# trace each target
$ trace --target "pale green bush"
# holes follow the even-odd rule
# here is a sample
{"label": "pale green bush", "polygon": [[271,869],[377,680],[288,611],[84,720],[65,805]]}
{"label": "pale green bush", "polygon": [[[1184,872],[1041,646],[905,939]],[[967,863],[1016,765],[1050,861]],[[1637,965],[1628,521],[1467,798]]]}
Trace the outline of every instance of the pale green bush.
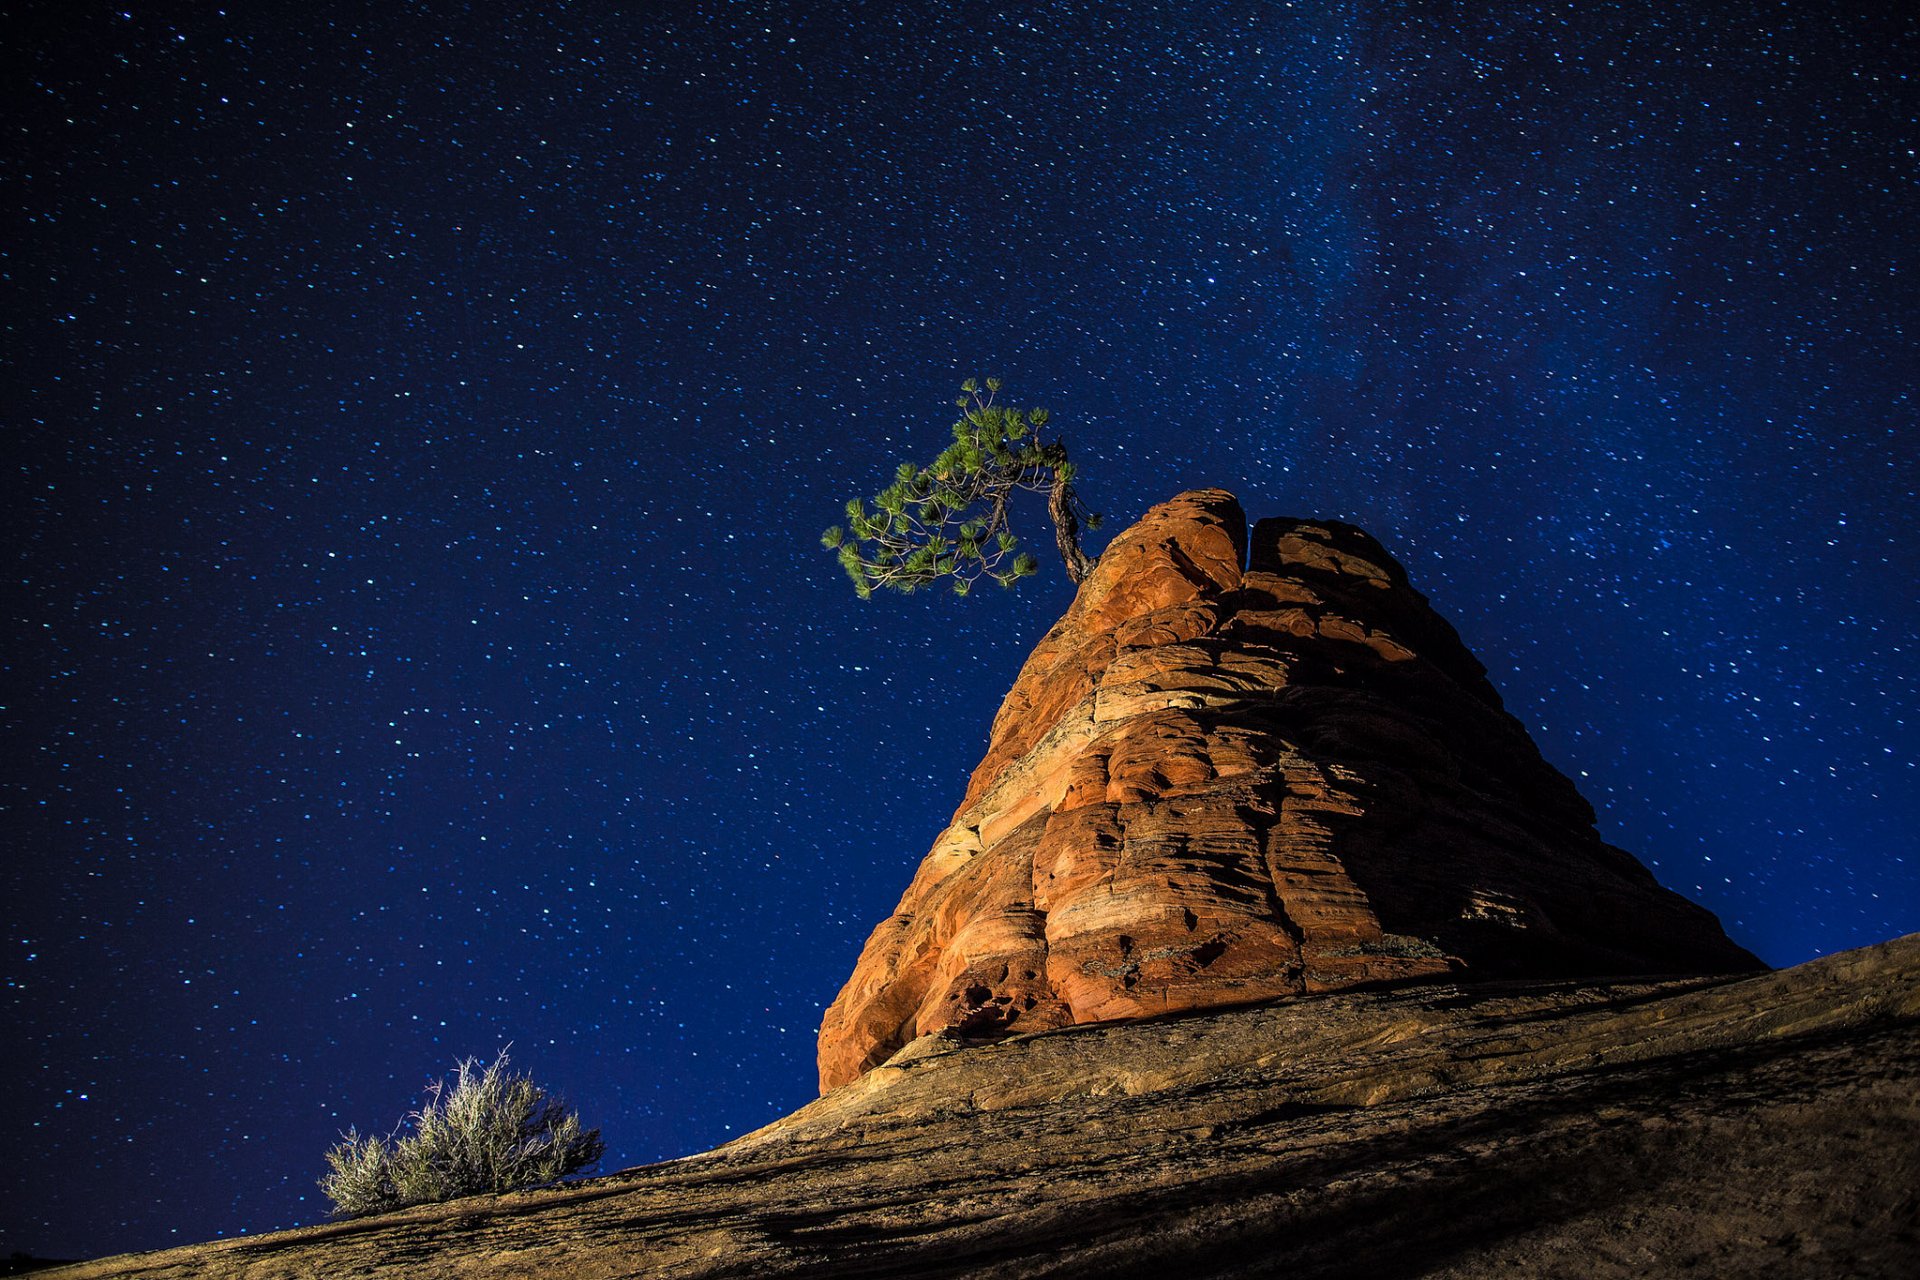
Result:
{"label": "pale green bush", "polygon": [[411,1131],[393,1140],[364,1136],[351,1129],[324,1155],[330,1171],[318,1181],[336,1216],[355,1217],[417,1204],[544,1185],[594,1165],[605,1151],[598,1130],[583,1130],[578,1116],[526,1076],[510,1073],[505,1050],[483,1069],[473,1057],[458,1063],[453,1081],[435,1081],[423,1105],[405,1119]]}

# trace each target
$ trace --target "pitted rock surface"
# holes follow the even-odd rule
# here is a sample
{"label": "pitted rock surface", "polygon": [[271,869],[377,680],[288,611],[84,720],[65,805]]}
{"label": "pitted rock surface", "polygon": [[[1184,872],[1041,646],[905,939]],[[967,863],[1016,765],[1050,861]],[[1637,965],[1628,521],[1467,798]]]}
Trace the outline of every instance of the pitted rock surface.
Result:
{"label": "pitted rock surface", "polygon": [[1640,862],[1599,839],[1592,809],[1502,706],[1482,667],[1384,549],[1361,529],[1333,522],[1270,518],[1251,531],[1231,493],[1199,489],[1160,505],[1111,543],[1062,620],[1037,645],[995,718],[988,748],[949,827],[936,840],[893,914],[875,929],[819,1032],[822,1091],[853,1081],[919,1036],[947,1030],[974,1037],[1135,1018],[1405,980],[1737,972],[1763,966],[1727,938],[1711,914],[1660,886]]}

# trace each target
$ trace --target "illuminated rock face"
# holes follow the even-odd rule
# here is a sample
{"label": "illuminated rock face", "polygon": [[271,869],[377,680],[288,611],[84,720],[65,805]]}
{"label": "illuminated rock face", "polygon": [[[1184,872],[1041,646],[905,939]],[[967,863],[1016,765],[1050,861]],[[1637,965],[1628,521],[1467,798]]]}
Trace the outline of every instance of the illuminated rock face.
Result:
{"label": "illuminated rock face", "polygon": [[1721,972],[1761,968],[1703,909],[1660,887],[1636,859],[1598,839],[1591,808],[1502,707],[1481,666],[1374,539],[1333,521],[1263,520],[1251,533],[1232,494],[1201,489],[1158,506],[1110,545],[1064,617],[1035,648],[995,719],[988,749],[949,828],[936,840],[893,915],[876,927],[819,1032],[822,1091],[852,1081],[918,1036],[942,1030],[988,1035],[1155,1015],[1409,979]]}

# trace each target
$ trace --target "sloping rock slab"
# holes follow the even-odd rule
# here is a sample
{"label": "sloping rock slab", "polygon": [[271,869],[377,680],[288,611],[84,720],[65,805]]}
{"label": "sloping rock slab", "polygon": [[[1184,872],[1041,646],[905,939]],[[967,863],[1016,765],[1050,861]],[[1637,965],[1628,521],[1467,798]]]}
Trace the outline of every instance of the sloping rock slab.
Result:
{"label": "sloping rock slab", "polygon": [[1634,1276],[1906,1277],[1920,1273],[1920,934],[1756,978],[1405,985],[1124,1024],[1080,1026],[967,1047],[950,1035],[924,1036],[857,1082],[717,1151],[552,1191],[473,1199],[363,1220],[86,1263],[43,1274],[81,1278],[458,1277],[1167,1277]]}

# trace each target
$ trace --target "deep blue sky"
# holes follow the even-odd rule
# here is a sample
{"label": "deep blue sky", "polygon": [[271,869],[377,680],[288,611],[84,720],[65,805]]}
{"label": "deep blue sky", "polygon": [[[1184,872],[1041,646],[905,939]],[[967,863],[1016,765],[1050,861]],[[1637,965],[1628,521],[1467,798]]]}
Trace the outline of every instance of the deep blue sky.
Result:
{"label": "deep blue sky", "polygon": [[958,380],[994,372],[1018,401],[1047,405],[1084,463],[1086,496],[1118,524],[1186,486],[1229,485],[1254,513],[1338,516],[1378,533],[1484,660],[1511,707],[1600,808],[1602,829],[1778,965],[1920,929],[1916,713],[1920,460],[1914,407],[1919,30],[1904,5],[1033,4],[341,4],[2,4],[0,327],[8,455],[2,1251],[95,1254],[317,1220],[320,1152],[346,1124],[384,1130],[454,1058],[503,1046],[606,1130],[610,1168],[704,1149],[809,1099],[817,1019],[954,805],[1012,673],[1069,596],[1057,566],[1018,593],[857,602],[814,539],[843,501],[942,445]]}

